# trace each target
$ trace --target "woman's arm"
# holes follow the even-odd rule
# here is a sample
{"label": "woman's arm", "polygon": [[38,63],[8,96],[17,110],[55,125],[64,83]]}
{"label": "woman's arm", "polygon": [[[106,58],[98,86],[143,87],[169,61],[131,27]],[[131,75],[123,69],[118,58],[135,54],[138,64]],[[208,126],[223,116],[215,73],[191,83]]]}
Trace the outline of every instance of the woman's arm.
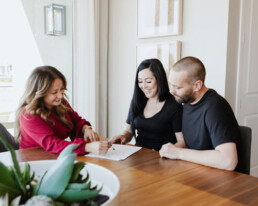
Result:
{"label": "woman's arm", "polygon": [[185,142],[183,137],[183,133],[182,132],[179,132],[175,133],[175,134],[177,141],[177,143],[173,145],[175,145],[177,147],[181,148],[185,148]]}
{"label": "woman's arm", "polygon": [[50,125],[39,116],[37,115],[22,114],[20,117],[21,138],[20,147],[22,149],[41,146],[39,147],[41,147],[48,152],[52,153],[56,153],[58,154],[67,146],[74,143],[79,145],[78,147],[74,149],[74,153],[75,152],[79,155],[85,154],[85,146],[86,142],[81,138],[75,139],[74,142],[65,141],[65,136],[61,138],[55,134],[62,130],[63,132],[63,127],[61,127],[54,132]]}
{"label": "woman's arm", "polygon": [[87,143],[85,146],[85,152],[87,153],[91,153],[95,154],[104,155],[106,154],[110,146],[108,142],[109,141],[99,141],[95,142]]}
{"label": "woman's arm", "polygon": [[111,144],[115,143],[119,143],[124,144],[130,142],[133,136],[131,128],[131,125],[126,123],[125,129],[123,133],[115,136],[109,141]]}
{"label": "woman's arm", "polygon": [[84,135],[84,140],[88,142],[90,142],[99,141],[100,139],[99,135],[93,130],[91,126],[85,124],[82,128],[82,132]]}

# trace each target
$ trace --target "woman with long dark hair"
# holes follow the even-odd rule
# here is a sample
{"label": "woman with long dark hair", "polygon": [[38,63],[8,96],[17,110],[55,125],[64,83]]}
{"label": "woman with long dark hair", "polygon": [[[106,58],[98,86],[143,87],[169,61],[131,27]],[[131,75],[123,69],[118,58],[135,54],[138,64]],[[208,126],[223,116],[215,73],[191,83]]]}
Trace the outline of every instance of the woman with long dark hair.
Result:
{"label": "woman with long dark hair", "polygon": [[112,138],[110,142],[113,143],[115,142],[128,143],[134,135],[136,139],[136,145],[151,149],[159,150],[163,144],[170,142],[179,147],[184,147],[184,142],[181,130],[182,116],[182,105],[177,103],[174,98],[169,92],[169,88],[165,71],[161,62],[157,59],[146,59],[139,66],[136,74],[134,91],[126,123],[125,129],[123,133]]}

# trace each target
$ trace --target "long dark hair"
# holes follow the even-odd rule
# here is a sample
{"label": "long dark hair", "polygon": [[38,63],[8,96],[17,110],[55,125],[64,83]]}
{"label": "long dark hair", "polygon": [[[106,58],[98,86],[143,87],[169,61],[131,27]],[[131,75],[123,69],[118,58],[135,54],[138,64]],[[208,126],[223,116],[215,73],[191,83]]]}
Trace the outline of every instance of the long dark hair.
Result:
{"label": "long dark hair", "polygon": [[135,79],[135,83],[133,97],[131,101],[132,114],[131,121],[131,128],[134,134],[134,127],[133,122],[135,117],[142,113],[146,104],[148,99],[139,87],[138,84],[138,76],[139,72],[145,69],[150,69],[156,79],[157,83],[158,100],[162,102],[162,101],[166,100],[170,93],[169,92],[169,88],[166,73],[162,64],[158,59],[147,59],[143,61],[142,61],[138,67],[137,70]]}

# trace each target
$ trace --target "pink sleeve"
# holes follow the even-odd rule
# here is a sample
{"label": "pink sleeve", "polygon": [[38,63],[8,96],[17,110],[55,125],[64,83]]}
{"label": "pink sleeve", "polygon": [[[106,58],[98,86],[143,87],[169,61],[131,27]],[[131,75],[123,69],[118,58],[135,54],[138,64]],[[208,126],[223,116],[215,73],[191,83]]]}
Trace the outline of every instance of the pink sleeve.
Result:
{"label": "pink sleeve", "polygon": [[74,140],[74,142],[72,142],[66,141],[56,136],[51,127],[40,117],[36,115],[32,115],[26,114],[25,117],[22,114],[20,117],[20,125],[22,137],[20,145],[21,144],[25,148],[39,146],[43,148],[48,152],[52,153],[56,153],[60,154],[63,149],[67,146],[71,144],[75,143],[79,145],[78,147],[73,150],[76,154],[81,155],[85,154],[85,147],[86,143],[83,138],[79,138]]}

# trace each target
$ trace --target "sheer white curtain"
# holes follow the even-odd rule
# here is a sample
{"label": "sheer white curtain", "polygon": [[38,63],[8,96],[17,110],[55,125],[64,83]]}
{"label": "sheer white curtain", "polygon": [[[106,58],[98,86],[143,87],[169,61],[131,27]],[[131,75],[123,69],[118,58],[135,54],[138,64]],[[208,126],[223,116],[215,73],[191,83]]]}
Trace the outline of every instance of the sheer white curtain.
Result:
{"label": "sheer white curtain", "polygon": [[77,112],[83,117],[90,121],[96,131],[98,128],[98,116],[99,86],[98,88],[99,80],[99,22],[99,0],[75,0],[74,3],[74,57],[73,88],[73,93],[74,107]]}
{"label": "sheer white curtain", "polygon": [[94,128],[100,135],[105,136],[107,135],[107,63],[108,41],[108,0],[103,1],[97,0],[75,0],[74,3],[74,57],[73,88],[73,105],[76,111],[83,117],[90,121]]}

